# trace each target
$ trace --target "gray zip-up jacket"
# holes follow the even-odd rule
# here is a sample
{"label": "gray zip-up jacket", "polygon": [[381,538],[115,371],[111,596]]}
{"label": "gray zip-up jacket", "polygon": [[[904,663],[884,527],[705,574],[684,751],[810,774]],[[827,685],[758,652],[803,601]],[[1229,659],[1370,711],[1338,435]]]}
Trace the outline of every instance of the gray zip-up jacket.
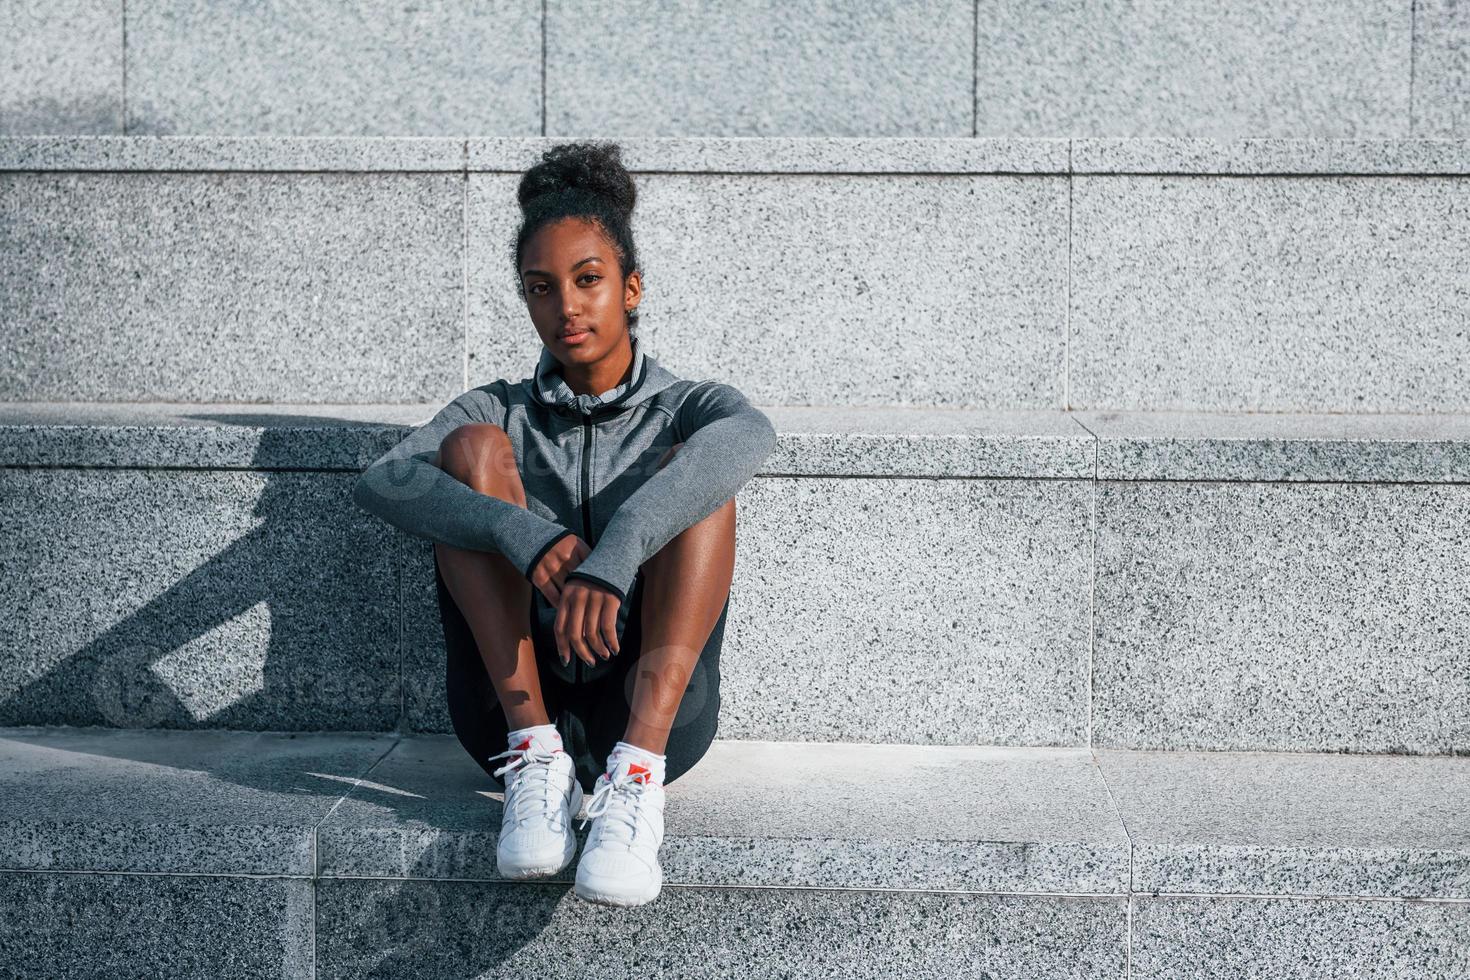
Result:
{"label": "gray zip-up jacket", "polygon": [[[593,551],[567,576],[600,583],[626,602],[640,566],[677,534],[715,511],[754,475],[775,447],[776,434],[770,419],[728,383],[679,379],[644,352],[636,335],[630,380],[601,395],[575,395],[566,384],[559,363],[544,346],[533,377],[514,382],[502,379],[467,390],[373,463],[358,477],[353,499],[362,508],[410,534],[461,548],[502,553],[528,581],[541,557],[564,536],[578,533]],[[527,498],[525,508],[470,488],[431,463],[442,439],[457,427],[470,422],[492,422],[509,434]],[[656,465],[666,450],[677,442],[685,443],[661,470]]]}

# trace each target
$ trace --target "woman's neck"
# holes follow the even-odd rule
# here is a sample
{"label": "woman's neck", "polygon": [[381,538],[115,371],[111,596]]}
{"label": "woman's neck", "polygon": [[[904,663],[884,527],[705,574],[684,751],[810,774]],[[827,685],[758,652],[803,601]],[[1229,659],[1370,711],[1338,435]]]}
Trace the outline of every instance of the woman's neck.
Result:
{"label": "woman's neck", "polygon": [[603,359],[591,365],[562,364],[563,377],[569,389],[576,395],[589,394],[600,395],[630,380],[634,359],[631,340],[617,348]]}

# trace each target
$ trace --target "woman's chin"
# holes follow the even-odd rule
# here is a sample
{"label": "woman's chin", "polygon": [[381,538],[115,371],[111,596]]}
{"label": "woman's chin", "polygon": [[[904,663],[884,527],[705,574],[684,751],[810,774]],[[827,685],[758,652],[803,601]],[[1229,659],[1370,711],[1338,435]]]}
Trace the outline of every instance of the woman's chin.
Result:
{"label": "woman's chin", "polygon": [[589,337],[580,343],[573,345],[558,344],[557,351],[562,360],[580,363],[592,363],[603,357],[603,352],[596,345],[594,338]]}

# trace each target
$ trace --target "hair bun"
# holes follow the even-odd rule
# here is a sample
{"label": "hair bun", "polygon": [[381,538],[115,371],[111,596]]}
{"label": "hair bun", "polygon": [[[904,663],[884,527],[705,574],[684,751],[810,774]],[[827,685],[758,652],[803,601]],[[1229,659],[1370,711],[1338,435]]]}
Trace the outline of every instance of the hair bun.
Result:
{"label": "hair bun", "polygon": [[630,215],[637,199],[633,180],[621,161],[619,145],[612,143],[577,142],[557,145],[545,151],[540,162],[531,167],[523,176],[518,188],[517,197],[523,213],[532,200],[544,195],[579,190],[606,198],[615,208]]}

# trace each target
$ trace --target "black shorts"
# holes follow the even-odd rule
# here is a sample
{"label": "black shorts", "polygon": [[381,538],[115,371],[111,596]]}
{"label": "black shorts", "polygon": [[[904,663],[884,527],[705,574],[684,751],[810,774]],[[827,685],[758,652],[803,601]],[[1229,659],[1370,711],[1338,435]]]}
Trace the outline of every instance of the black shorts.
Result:
{"label": "black shorts", "polygon": [[[620,605],[618,615],[619,653],[591,667],[573,654],[569,666],[560,664],[554,633],[556,610],[533,585],[528,614],[543,695],[550,722],[556,726],[574,761],[579,782],[589,794],[615,743],[623,738],[629,720],[642,638],[641,618],[644,577],[640,569],[627,602]],[[437,549],[435,560],[437,592],[445,638],[447,706],[456,736],[473,759],[503,788],[504,780],[493,773],[509,759],[488,762],[489,757],[507,751],[509,726],[468,624],[447,588],[437,563]],[[729,604],[729,596],[699,657],[676,714],[666,748],[666,785],[687,771],[704,755],[716,734],[720,701],[719,661]]]}

